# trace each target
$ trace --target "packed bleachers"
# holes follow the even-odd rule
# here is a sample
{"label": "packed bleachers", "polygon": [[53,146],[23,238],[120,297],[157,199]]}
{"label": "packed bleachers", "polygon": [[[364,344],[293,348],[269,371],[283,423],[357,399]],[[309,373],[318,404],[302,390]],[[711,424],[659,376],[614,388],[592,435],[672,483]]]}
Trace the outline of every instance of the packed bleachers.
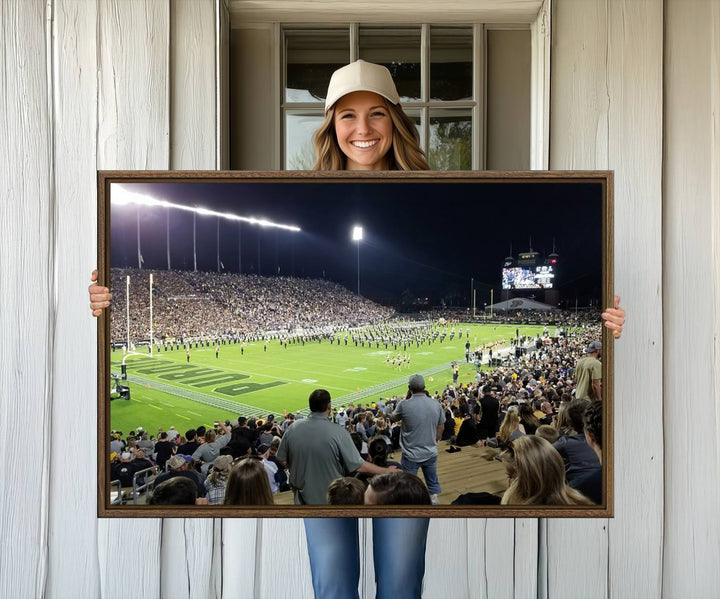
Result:
{"label": "packed bleachers", "polygon": [[275,335],[289,333],[306,328],[341,327],[348,328],[383,322],[395,315],[393,310],[358,296],[339,285],[326,280],[283,277],[265,277],[254,275],[175,271],[140,271],[136,269],[111,269],[112,310],[111,336],[112,342],[123,342],[127,336],[126,311],[126,277],[130,276],[130,338],[133,343],[149,339],[149,273],[154,274],[153,293],[153,306],[154,336],[159,339],[171,337],[212,338],[225,335],[264,336],[273,331]]}

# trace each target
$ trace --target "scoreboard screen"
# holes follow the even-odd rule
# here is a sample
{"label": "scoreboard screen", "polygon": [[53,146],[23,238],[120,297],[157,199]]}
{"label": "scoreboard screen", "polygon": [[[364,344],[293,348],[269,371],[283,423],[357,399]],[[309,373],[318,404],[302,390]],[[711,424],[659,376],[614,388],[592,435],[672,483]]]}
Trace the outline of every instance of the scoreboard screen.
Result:
{"label": "scoreboard screen", "polygon": [[551,265],[545,265],[532,268],[524,267],[517,267],[503,268],[502,277],[502,289],[547,289],[553,287],[555,274]]}

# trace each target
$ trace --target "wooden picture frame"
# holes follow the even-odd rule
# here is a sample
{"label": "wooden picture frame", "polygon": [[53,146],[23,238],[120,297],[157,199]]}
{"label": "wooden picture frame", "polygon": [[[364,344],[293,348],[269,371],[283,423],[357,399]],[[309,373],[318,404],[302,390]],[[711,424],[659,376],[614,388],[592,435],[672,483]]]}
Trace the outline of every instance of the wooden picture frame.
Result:
{"label": "wooden picture frame", "polygon": [[[531,291],[574,308],[578,318],[578,293],[587,293],[594,314],[613,304],[613,173],[608,171],[530,171],[530,172],[223,172],[223,171],[98,171],[98,266],[100,284],[110,287],[111,255],[113,264],[127,264],[136,259],[118,256],[126,254],[133,228],[125,222],[125,233],[117,233],[110,225],[123,221],[114,199],[129,190],[142,190],[146,197],[156,197],[150,204],[136,204],[137,266],[158,262],[157,239],[167,246],[167,266],[171,270],[171,230],[169,214],[179,206],[196,223],[197,213],[217,220],[217,267],[224,266],[220,251],[220,220],[227,211],[227,199],[218,199],[233,190],[237,199],[233,212],[268,229],[268,221],[303,226],[292,214],[295,206],[305,219],[315,209],[309,207],[312,202],[322,202],[319,218],[334,223],[331,207],[345,215],[349,227],[370,203],[375,217],[388,212],[387,220],[404,224],[397,224],[398,236],[413,230],[417,247],[430,239],[445,238],[451,244],[459,238],[457,260],[482,260],[483,255],[507,255],[508,246],[494,241],[493,252],[482,246],[483,231],[503,234],[508,244],[532,249],[533,240],[544,249],[544,260],[549,265],[552,237],[565,236],[557,239],[557,256],[568,256],[578,273],[576,282],[585,276],[593,279],[583,286],[591,291],[576,292],[572,303],[567,281],[550,290],[540,288]],[[433,506],[324,506],[272,505],[272,506],[168,505],[113,504],[109,442],[113,428],[111,424],[110,374],[117,373],[118,347],[111,349],[111,316],[109,309],[98,319],[98,515],[101,517],[613,517],[613,336],[602,326],[603,443],[602,444],[603,503],[590,506],[433,505]],[[482,325],[494,319],[479,317],[476,281],[468,281],[465,306],[446,305],[447,314],[458,314],[467,307],[468,320]],[[339,260],[353,251],[334,240],[325,240],[325,255]],[[140,247],[141,229],[154,232],[155,250],[147,250],[146,261]],[[163,211],[165,223],[141,224],[141,210]],[[263,273],[262,244],[268,245],[257,235],[257,268],[253,274],[267,276],[267,267]],[[276,236],[273,276],[283,275]],[[243,242],[238,241],[237,267],[247,274],[248,263],[242,268]],[[394,381],[413,373],[412,367],[387,375]],[[507,299],[522,298],[528,295],[524,290],[506,290]],[[488,284],[499,291],[502,264],[494,262],[498,279]],[[477,452],[478,460],[462,467],[471,468],[478,463],[484,450],[468,446],[467,453]],[[407,308],[416,311],[423,298],[412,298]],[[228,338],[228,345],[248,334],[236,331]],[[445,327],[446,334],[452,323],[450,319],[426,326]],[[360,290],[360,245],[357,245],[358,295]],[[187,224],[171,226],[187,238]],[[181,187],[192,192],[166,195],[171,185],[176,192]],[[155,348],[156,338],[147,348],[133,354],[140,355]],[[302,399],[306,406],[308,383],[303,383]],[[438,447],[442,459],[448,446],[441,441]],[[124,352],[131,353],[134,342],[129,338]],[[345,281],[347,293],[354,293],[354,285]],[[323,387],[322,375],[312,382]],[[192,270],[186,258],[183,268],[177,270]],[[549,335],[547,343],[562,343]],[[328,249],[328,243],[336,243],[337,251]],[[151,191],[165,189],[166,197]],[[133,391],[140,383],[127,384]],[[445,365],[438,353],[437,365]],[[248,406],[238,406],[238,415]],[[197,240],[193,260],[197,262]],[[474,257],[472,248],[478,247],[478,255]],[[274,217],[274,208],[283,214]],[[397,278],[406,270],[397,269]],[[386,350],[380,345],[375,354]],[[430,208],[428,197],[436,203]],[[397,213],[402,208],[402,222]],[[426,263],[423,267],[439,269]],[[545,331],[539,342],[545,342]],[[364,397],[358,386],[358,397]]]}

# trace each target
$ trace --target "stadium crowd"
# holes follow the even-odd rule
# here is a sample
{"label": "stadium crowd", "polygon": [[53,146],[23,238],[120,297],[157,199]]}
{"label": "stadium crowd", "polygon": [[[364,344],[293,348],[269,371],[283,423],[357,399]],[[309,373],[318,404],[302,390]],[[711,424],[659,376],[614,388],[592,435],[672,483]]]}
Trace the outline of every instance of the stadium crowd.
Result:
{"label": "stadium crowd", "polygon": [[[329,337],[336,333],[371,326],[370,334],[358,335],[357,340],[396,346],[414,344],[428,339],[437,340],[441,332],[429,325],[440,322],[446,325],[445,335],[455,336],[454,322],[466,321],[526,324],[544,323],[553,328],[578,326],[581,320],[599,320],[599,313],[582,313],[581,318],[573,311],[527,311],[478,314],[470,317],[468,309],[426,310],[406,315],[356,295],[340,285],[324,280],[223,273],[176,271],[147,271],[135,269],[111,269],[111,288],[113,293],[111,321],[111,341],[118,345],[125,343],[128,337],[126,306],[126,278],[130,276],[129,331],[131,343],[149,341],[150,296],[148,275],[153,274],[153,336],[156,341],[199,339],[215,342],[219,339],[266,339],[313,336]],[[458,335],[462,337],[462,329],[458,327]]]}
{"label": "stadium crowd", "polygon": [[[342,327],[346,329],[386,321],[394,315],[393,310],[357,296],[338,284],[326,280],[283,277],[266,277],[254,275],[172,271],[153,271],[153,309],[154,337],[160,339],[175,338],[215,338],[237,335],[256,338],[268,336],[275,337],[309,329],[316,330]],[[150,305],[149,272],[132,269],[111,269],[112,308],[111,338],[114,343],[122,343],[127,338],[126,301],[126,277],[130,276],[130,337],[132,341],[149,339],[149,311]]]}
{"label": "stadium crowd", "polygon": [[[560,337],[545,336],[526,353],[506,353],[498,367],[465,371],[466,381],[458,380],[436,389],[421,390],[444,414],[440,437],[448,443],[448,454],[468,446],[495,447],[508,476],[508,488],[502,497],[481,492],[458,496],[453,503],[559,504],[580,505],[602,502],[601,469],[602,401],[592,395],[601,375],[594,365],[601,353],[599,325],[585,325],[582,331]],[[131,488],[134,474],[141,472],[141,480],[158,472],[150,503],[167,503],[182,498],[190,503],[229,504],[272,504],[274,493],[290,490],[292,477],[280,448],[283,436],[304,417],[299,411],[277,422],[272,413],[265,420],[245,417],[190,429],[183,434],[173,428],[152,435],[140,427],[127,435],[114,430],[110,439],[111,479]],[[400,465],[393,461],[395,451],[407,452],[402,442],[403,402],[415,396],[410,391],[406,397],[380,397],[375,401],[328,408],[327,417],[350,437],[361,465],[366,462],[385,470],[371,476],[356,468],[335,480],[327,487],[327,503],[389,503],[426,502],[429,493],[423,482],[412,473],[392,471]],[[174,488],[166,493],[164,484],[177,478],[185,479],[185,483],[173,482]],[[405,490],[400,495],[386,492],[392,486]],[[357,470],[359,483],[351,479]]]}

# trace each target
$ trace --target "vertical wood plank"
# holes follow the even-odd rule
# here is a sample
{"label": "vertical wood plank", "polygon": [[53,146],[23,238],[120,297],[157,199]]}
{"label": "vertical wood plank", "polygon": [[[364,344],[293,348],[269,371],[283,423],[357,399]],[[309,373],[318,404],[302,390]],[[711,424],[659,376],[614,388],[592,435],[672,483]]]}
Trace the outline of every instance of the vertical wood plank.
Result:
{"label": "vertical wood plank", "polygon": [[169,165],[169,70],[168,64],[169,32],[169,5],[167,1],[124,2],[120,0],[98,0],[99,52],[100,59],[99,84],[98,160],[100,169],[167,169]]}
{"label": "vertical wood plank", "polygon": [[[614,424],[614,454],[615,518],[608,521],[610,597],[660,596],[662,589],[661,574],[664,508],[662,497],[664,481],[662,464],[664,451],[662,410],[658,408],[657,399],[664,394],[661,379],[664,342],[662,329],[664,308],[662,295],[663,263],[662,221],[663,133],[663,0],[614,0],[608,3],[608,28],[609,168],[615,170],[615,287],[629,315],[627,334],[615,345]],[[638,398],[637,382],[653,380],[652,397]]]}
{"label": "vertical wood plank", "polygon": [[[246,597],[259,597],[256,573],[259,549],[259,524],[263,520],[255,519],[222,519],[222,599],[234,599],[239,596]],[[291,568],[296,565],[291,561],[286,564]],[[286,545],[283,541],[281,548]]]}
{"label": "vertical wood plank", "polygon": [[[484,558],[484,526],[474,528],[476,535],[471,535],[470,531],[475,523],[480,522],[484,524],[486,520],[478,521],[456,518],[450,519],[432,518],[429,525],[426,553],[426,569],[423,586],[423,597],[428,598],[448,596],[448,575],[453,579],[452,595],[454,599],[468,599],[472,597],[486,595],[476,595],[477,591],[484,592],[483,585],[474,588],[471,580],[476,571],[483,571]],[[472,560],[468,559],[469,554],[473,556]]]}
{"label": "vertical wood plank", "polygon": [[[662,370],[661,231],[662,131],[662,2],[605,1],[578,3],[559,0],[554,1],[551,137],[551,168],[607,168],[615,170],[615,287],[630,315],[628,331],[616,346],[614,402],[615,406],[615,516],[614,520],[547,521],[548,596],[556,597],[658,596],[661,590],[658,570],[662,547],[662,472],[659,466],[663,457],[662,413],[633,394],[638,379],[654,381],[654,397],[662,393],[657,384]],[[624,549],[630,546],[639,547],[630,554]],[[640,430],[631,423],[643,421]]]}
{"label": "vertical wood plank", "polygon": [[[46,596],[52,598],[98,597],[100,593],[100,577],[97,546],[96,488],[91,482],[96,478],[96,383],[92,375],[96,370],[96,320],[90,316],[85,282],[96,263],[96,135],[97,113],[97,5],[69,0],[56,0],[53,7],[54,34],[53,38],[55,175],[56,204],[55,219],[55,300],[56,322],[52,387],[52,437],[55,450],[51,453],[50,484],[50,501],[49,572]],[[74,453],[69,472],[67,447],[75,440],[81,439],[83,450]]]}
{"label": "vertical wood plank", "polygon": [[531,27],[531,90],[530,94],[531,110],[531,136],[530,169],[547,170],[549,162],[550,62],[551,16],[551,0],[544,0],[536,18]]}
{"label": "vertical wood plank", "polygon": [[213,0],[171,0],[170,61],[170,168],[204,170],[216,168],[216,102],[217,90],[215,6]]}
{"label": "vertical wood plank", "polygon": [[[167,169],[169,165],[169,73],[168,68],[170,19],[168,2],[124,2],[117,0],[100,0],[98,4],[99,49],[98,137],[97,158],[98,169]],[[98,543],[100,559],[102,597],[118,597],[128,593],[127,572],[133,572],[133,592],[135,596],[153,598],[161,595],[161,521],[157,519],[118,519],[100,521]],[[142,539],[142,551],[121,551],[123,540]]]}
{"label": "vertical wood plank", "polygon": [[[720,357],[717,344],[720,337],[719,296],[720,234],[718,216],[720,209],[720,128],[719,124],[720,104],[720,11],[715,2],[669,0],[666,4],[666,28],[665,183],[664,187],[665,275],[663,286],[665,313],[664,333],[666,341],[665,400],[665,469],[666,485],[665,548],[663,558],[663,596],[713,597],[717,595],[720,580],[720,519],[717,512],[720,501],[720,402]],[[677,375],[689,370],[700,376],[683,377]]]}
{"label": "vertical wood plank", "polygon": [[[312,599],[313,593],[309,561],[303,519],[288,518],[276,519],[257,519],[256,552],[254,556],[254,596],[259,598],[270,597],[281,597],[288,599]],[[247,571],[251,564],[242,567],[245,576],[244,581],[252,580],[252,570]],[[228,537],[230,520],[225,526],[225,536]],[[245,543],[253,550],[252,541],[246,539]],[[236,555],[229,552],[227,541],[225,555]],[[227,599],[235,596],[228,590]],[[244,526],[250,530],[249,523]],[[234,566],[237,567],[237,561],[233,561]]]}
{"label": "vertical wood plank", "polygon": [[[633,393],[638,380],[652,380],[656,399],[662,392],[659,381],[662,370],[662,299],[660,295],[662,266],[661,190],[662,178],[662,1],[606,1],[576,3],[565,0],[554,0],[551,136],[551,168],[608,168],[615,171],[615,288],[630,316],[626,333],[615,348],[614,379],[614,454],[615,518],[611,520],[547,521],[547,575],[548,597],[660,596],[661,588],[658,573],[662,550],[662,412]],[[643,421],[639,431],[632,423]],[[626,547],[638,547],[630,554]]]}
{"label": "vertical wood plank", "polygon": [[[51,434],[50,427],[52,360],[52,345],[54,340],[52,227],[55,197],[52,185],[52,154],[51,115],[48,110],[51,84],[48,78],[46,6],[43,0],[0,3],[0,62],[2,69],[0,80],[0,180],[0,218],[3,234],[0,238],[0,426],[5,433],[0,437],[0,452],[6,459],[0,474],[0,544],[0,597],[37,597],[43,594],[47,570],[47,523],[49,504],[47,497]],[[22,454],[18,456],[18,441],[30,432],[33,442],[23,444]]]}

